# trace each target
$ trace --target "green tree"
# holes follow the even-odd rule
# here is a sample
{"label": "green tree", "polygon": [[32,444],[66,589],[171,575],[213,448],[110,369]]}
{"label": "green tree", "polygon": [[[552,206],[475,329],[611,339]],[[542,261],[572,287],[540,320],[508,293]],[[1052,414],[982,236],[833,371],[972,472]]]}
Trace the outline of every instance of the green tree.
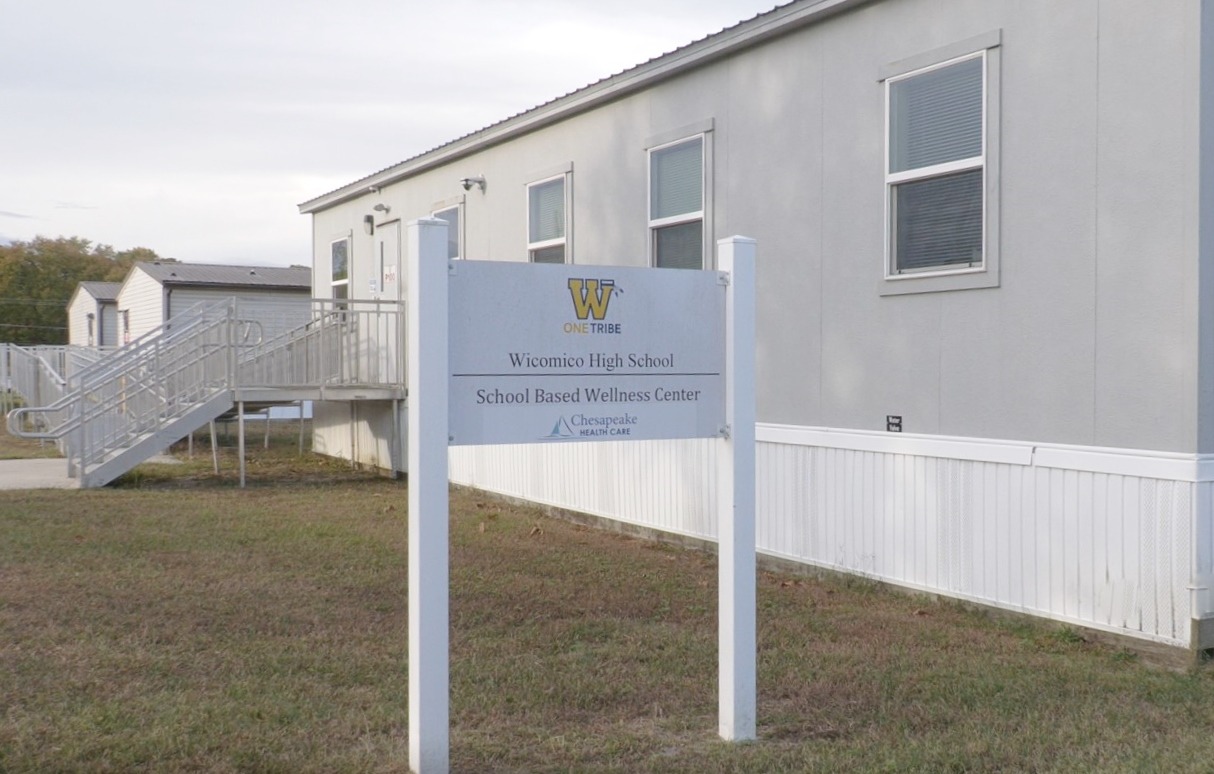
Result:
{"label": "green tree", "polygon": [[163,260],[148,248],[139,247],[117,252],[110,245],[94,244],[89,240],[78,237],[47,238],[39,236],[30,241],[0,245],[0,341],[21,344],[61,344],[67,341],[66,304],[81,281],[121,281],[136,261]]}

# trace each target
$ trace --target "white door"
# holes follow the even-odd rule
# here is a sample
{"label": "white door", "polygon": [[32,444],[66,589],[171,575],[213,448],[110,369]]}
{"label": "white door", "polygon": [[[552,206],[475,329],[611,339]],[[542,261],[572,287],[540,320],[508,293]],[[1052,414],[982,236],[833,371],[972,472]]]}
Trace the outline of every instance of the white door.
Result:
{"label": "white door", "polygon": [[[373,298],[389,302],[400,302],[404,293],[404,269],[402,262],[400,220],[376,226],[375,252],[373,272]],[[403,340],[399,340],[399,331],[403,330],[402,319],[404,308],[398,303],[379,305],[380,314],[371,315],[375,320],[367,320],[369,327],[373,327],[378,353],[379,378],[384,381],[396,381],[403,373]]]}
{"label": "white door", "polygon": [[375,279],[373,297],[389,300],[400,300],[402,267],[400,266],[401,256],[400,221],[393,222],[376,226],[376,252]]}

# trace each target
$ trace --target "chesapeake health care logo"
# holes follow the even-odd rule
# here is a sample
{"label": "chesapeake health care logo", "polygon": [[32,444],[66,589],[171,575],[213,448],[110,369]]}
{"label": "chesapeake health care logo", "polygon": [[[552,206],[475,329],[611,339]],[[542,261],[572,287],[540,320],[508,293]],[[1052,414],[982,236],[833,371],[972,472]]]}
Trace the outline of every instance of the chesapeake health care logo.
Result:
{"label": "chesapeake health care logo", "polygon": [[626,412],[622,414],[606,415],[579,413],[559,416],[547,435],[541,436],[540,440],[546,441],[593,437],[605,437],[626,438],[632,435],[632,429],[638,425],[638,416]]}
{"label": "chesapeake health care logo", "polygon": [[576,319],[565,323],[563,329],[566,334],[582,335],[591,334],[621,334],[623,324],[606,320],[613,296],[621,294],[621,290],[612,279],[570,278],[567,283]]}

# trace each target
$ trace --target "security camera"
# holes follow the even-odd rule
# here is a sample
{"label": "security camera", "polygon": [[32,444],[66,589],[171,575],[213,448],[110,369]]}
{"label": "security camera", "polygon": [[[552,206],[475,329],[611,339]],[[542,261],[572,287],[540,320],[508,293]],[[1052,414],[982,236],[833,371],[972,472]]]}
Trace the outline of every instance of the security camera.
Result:
{"label": "security camera", "polygon": [[469,177],[461,178],[459,182],[465,191],[469,191],[475,186],[479,187],[483,192],[485,189],[485,180],[483,176],[478,176],[474,177]]}

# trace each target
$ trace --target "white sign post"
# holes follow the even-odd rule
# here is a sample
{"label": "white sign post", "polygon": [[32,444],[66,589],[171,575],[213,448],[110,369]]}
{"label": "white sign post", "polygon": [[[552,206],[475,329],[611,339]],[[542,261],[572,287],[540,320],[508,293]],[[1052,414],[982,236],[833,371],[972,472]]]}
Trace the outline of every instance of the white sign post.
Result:
{"label": "white sign post", "polygon": [[718,241],[718,267],[732,277],[726,294],[725,323],[726,363],[726,425],[731,430],[721,444],[717,463],[718,495],[719,735],[729,741],[753,740],[756,736],[756,676],[755,411],[756,393],[755,370],[755,241],[740,237]]}
{"label": "white sign post", "polygon": [[448,556],[449,530],[447,405],[448,373],[448,272],[445,220],[427,219],[409,223],[407,236],[409,249],[407,321],[408,515],[408,635],[409,753],[411,769],[419,774],[440,774],[449,770],[449,575]]}
{"label": "white sign post", "polygon": [[409,660],[410,766],[418,774],[445,772],[449,769],[448,500],[447,446],[714,437],[721,439],[718,458],[719,546],[719,734],[731,742],[756,738],[754,403],[755,322],[754,241],[737,236],[718,242],[720,272],[447,260],[444,220],[426,219],[410,223],[407,315],[409,522]]}

